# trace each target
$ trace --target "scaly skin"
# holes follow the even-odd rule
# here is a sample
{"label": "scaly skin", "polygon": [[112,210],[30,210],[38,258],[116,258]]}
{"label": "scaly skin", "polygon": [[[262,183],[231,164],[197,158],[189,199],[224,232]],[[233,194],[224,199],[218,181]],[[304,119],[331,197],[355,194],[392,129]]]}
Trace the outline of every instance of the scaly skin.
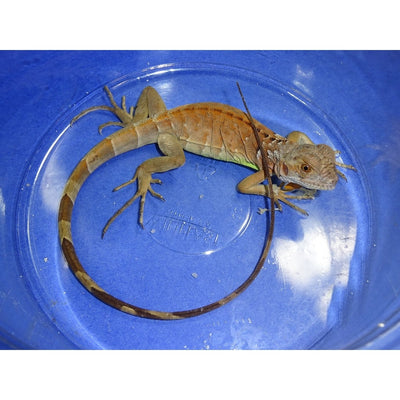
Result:
{"label": "scaly skin", "polygon": [[[243,193],[269,196],[271,188],[262,183],[265,178],[259,148],[247,114],[240,110],[227,105],[216,103],[196,103],[167,110],[161,98],[152,87],[145,88],[138,101],[135,113],[126,110],[125,97],[122,98],[122,109],[116,104],[110,91],[105,87],[112,106],[100,106],[87,109],[74,118],[72,123],[90,112],[97,110],[107,110],[113,112],[121,122],[111,122],[101,125],[99,131],[110,125],[117,125],[123,127],[103,140],[89,151],[80,161],[68,179],[62,197],[59,210],[59,233],[62,250],[71,270],[86,289],[103,302],[121,311],[140,317],[156,319],[179,319],[196,316],[215,309],[229,302],[250,285],[259,271],[255,272],[239,287],[221,300],[197,309],[169,312],[144,309],[118,299],[106,292],[91,279],[79,261],[74,248],[71,231],[71,223],[73,206],[80,189],[89,175],[105,162],[116,156],[152,143],[157,143],[164,156],[150,159],[142,163],[131,180],[119,186],[115,191],[138,180],[138,188],[136,193],[108,222],[103,231],[103,236],[114,219],[119,215],[137,199],[140,198],[140,209],[139,222],[143,227],[143,216],[146,193],[148,192],[163,200],[162,196],[152,189],[151,184],[161,182],[151,177],[153,173],[164,172],[181,166],[185,161],[184,150],[206,157],[236,163],[258,170],[238,184],[238,190]],[[288,199],[310,199],[316,190],[328,190],[333,189],[338,179],[338,175],[343,176],[336,168],[335,153],[328,145],[314,145],[306,135],[300,132],[293,132],[286,138],[278,135],[257,121],[254,121],[265,152],[268,156],[267,162],[270,174],[275,174],[290,190],[300,188],[304,190],[303,195],[290,195],[287,191],[273,184],[274,198],[276,203],[280,208],[279,200],[305,214],[303,210],[291,203]]]}

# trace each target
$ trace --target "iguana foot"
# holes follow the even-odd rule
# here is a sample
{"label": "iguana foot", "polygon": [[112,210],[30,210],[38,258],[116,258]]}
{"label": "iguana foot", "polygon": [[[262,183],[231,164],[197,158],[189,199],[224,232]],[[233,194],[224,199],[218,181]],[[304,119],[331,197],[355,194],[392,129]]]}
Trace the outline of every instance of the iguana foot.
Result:
{"label": "iguana foot", "polygon": [[106,232],[113,221],[134,202],[137,198],[141,197],[140,201],[139,218],[139,223],[144,229],[143,221],[143,217],[145,200],[147,192],[161,200],[165,201],[162,195],[156,192],[152,189],[151,184],[162,184],[161,180],[157,179],[153,179],[151,174],[146,171],[143,167],[139,166],[136,171],[134,177],[130,180],[122,184],[114,189],[113,191],[116,191],[129,185],[137,180],[138,182],[138,188],[134,196],[130,199],[109,219],[102,232],[102,239]]}
{"label": "iguana foot", "polygon": [[[306,189],[301,187],[287,186],[283,188],[277,185],[273,184],[272,187],[274,194],[274,201],[279,211],[282,211],[282,205],[278,202],[282,202],[291,207],[302,214],[308,216],[307,212],[287,199],[300,200],[309,200],[313,199],[316,192],[316,190],[312,190]],[[301,194],[295,195],[293,194],[288,194],[289,192],[297,190],[304,192]],[[270,210],[268,209],[259,208],[258,211],[259,214],[262,214]]]}
{"label": "iguana foot", "polygon": [[98,130],[99,130],[100,135],[105,127],[114,125],[124,127],[132,123],[134,118],[133,115],[135,107],[131,106],[129,112],[127,111],[126,106],[126,97],[122,95],[121,107],[118,106],[115,101],[111,92],[106,85],[104,88],[110,100],[111,106],[104,105],[91,107],[83,111],[71,120],[71,125],[77,121],[77,120],[91,112],[99,110],[104,110],[109,111],[116,115],[120,121],[113,121],[107,122],[99,126]]}

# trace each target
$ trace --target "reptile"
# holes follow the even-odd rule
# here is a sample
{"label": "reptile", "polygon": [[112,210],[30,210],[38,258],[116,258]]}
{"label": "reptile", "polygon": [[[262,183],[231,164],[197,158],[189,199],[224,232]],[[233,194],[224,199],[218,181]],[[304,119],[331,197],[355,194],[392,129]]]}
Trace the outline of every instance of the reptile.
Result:
{"label": "reptile", "polygon": [[[100,134],[105,127],[115,125],[121,128],[99,142],[81,159],[67,180],[60,202],[58,218],[59,235],[62,251],[72,272],[85,288],[98,299],[116,309],[135,316],[152,319],[171,320],[197,316],[220,307],[233,299],[250,285],[261,268],[259,263],[249,278],[240,286],[221,300],[195,309],[179,311],[162,311],[145,309],[116,298],[104,290],[89,276],[77,256],[72,239],[71,226],[73,207],[79,191],[90,174],[107,161],[123,153],[151,144],[157,144],[163,155],[146,160],[138,166],[132,179],[116,187],[114,191],[136,182],[138,187],[135,193],[107,222],[102,232],[102,238],[116,218],[136,200],[140,198],[139,223],[142,227],[147,192],[159,199],[165,199],[152,188],[152,184],[160,184],[162,180],[153,178],[153,174],[169,171],[185,164],[185,151],[213,159],[227,161],[251,168],[254,172],[238,183],[237,188],[240,193],[273,197],[273,207],[282,210],[281,202],[307,216],[305,211],[290,201],[312,199],[318,190],[333,190],[339,177],[346,178],[336,167],[356,169],[352,166],[336,162],[337,151],[325,144],[314,144],[305,133],[295,131],[283,138],[243,111],[228,105],[211,102],[188,104],[168,110],[158,92],[149,85],[143,90],[135,107],[126,108],[126,96],[122,97],[121,106],[117,105],[109,88],[104,86],[111,105],[93,106],[81,112],[71,121],[71,125],[87,114],[99,110],[109,111],[119,119],[99,125]],[[264,184],[265,178],[274,174],[281,184]]]}

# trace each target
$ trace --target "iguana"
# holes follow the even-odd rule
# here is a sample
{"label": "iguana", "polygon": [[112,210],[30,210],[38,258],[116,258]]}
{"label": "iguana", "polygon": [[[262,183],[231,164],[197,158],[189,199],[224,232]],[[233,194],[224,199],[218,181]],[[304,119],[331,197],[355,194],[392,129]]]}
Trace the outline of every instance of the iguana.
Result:
{"label": "iguana", "polygon": [[[179,319],[196,316],[217,308],[233,299],[247,287],[255,277],[255,272],[238,288],[222,299],[211,304],[191,310],[169,312],[144,309],[116,298],[101,288],[87,273],[79,261],[72,241],[71,224],[73,207],[79,191],[89,175],[111,158],[149,144],[157,144],[163,156],[148,159],[138,166],[133,178],[113,190],[118,190],[137,181],[137,192],[109,220],[103,229],[102,237],[116,217],[140,197],[139,223],[143,228],[143,212],[147,193],[163,200],[163,196],[152,189],[152,184],[160,184],[161,180],[151,177],[156,173],[165,172],[182,166],[185,162],[184,150],[209,158],[231,162],[252,168],[255,172],[239,182],[237,188],[239,192],[271,197],[272,191],[276,206],[281,209],[280,201],[304,214],[308,214],[289,200],[311,199],[317,190],[332,190],[340,177],[345,177],[336,167],[355,168],[336,161],[336,152],[326,144],[314,144],[305,133],[296,131],[289,134],[286,138],[277,134],[239,109],[223,104],[210,102],[190,104],[168,110],[160,96],[153,87],[146,87],[141,94],[135,107],[126,108],[126,99],[123,95],[121,107],[117,105],[110,90],[106,85],[105,90],[112,105],[94,106],[83,111],[72,120],[71,124],[87,114],[97,110],[110,111],[118,117],[119,121],[104,123],[99,128],[100,133],[107,126],[116,125],[122,128],[105,138],[88,152],[75,167],[66,184],[62,196],[58,215],[59,234],[62,250],[71,270],[86,289],[103,302],[121,311],[140,317],[156,319]],[[266,175],[262,164],[268,165],[269,175],[275,175],[283,184],[263,185]],[[257,130],[263,152],[259,148],[253,129]],[[263,162],[261,153],[265,154],[268,159]],[[294,189],[302,192],[297,194],[290,194]]]}

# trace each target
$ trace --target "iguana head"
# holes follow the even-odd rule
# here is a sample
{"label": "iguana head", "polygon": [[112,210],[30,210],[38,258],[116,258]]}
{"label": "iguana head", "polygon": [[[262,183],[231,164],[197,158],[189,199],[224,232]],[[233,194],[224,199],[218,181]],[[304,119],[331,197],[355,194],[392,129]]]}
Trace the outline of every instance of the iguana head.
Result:
{"label": "iguana head", "polygon": [[298,132],[292,132],[288,137],[286,142],[281,143],[279,147],[268,154],[274,161],[274,172],[280,180],[286,183],[294,183],[308,189],[323,190],[333,190],[340,176],[344,178],[344,174],[337,170],[336,166],[341,166],[354,169],[353,167],[342,164],[336,162],[336,153],[330,146],[323,144],[314,144],[304,133]]}
{"label": "iguana head", "polygon": [[328,146],[324,144],[303,144],[297,145],[287,143],[284,150],[275,164],[274,172],[280,180],[286,183],[294,183],[299,185],[308,189],[325,190],[330,190],[334,188],[338,180],[338,176],[335,161],[335,152]]}

